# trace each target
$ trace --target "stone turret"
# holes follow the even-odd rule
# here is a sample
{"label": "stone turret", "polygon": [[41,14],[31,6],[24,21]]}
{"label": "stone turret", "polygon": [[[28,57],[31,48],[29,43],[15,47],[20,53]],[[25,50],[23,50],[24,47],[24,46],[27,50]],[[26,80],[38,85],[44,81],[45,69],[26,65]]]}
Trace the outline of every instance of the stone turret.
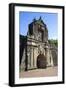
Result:
{"label": "stone turret", "polygon": [[46,25],[43,21],[40,15],[40,18],[37,20],[34,18],[32,23],[30,23],[28,28],[29,36],[31,37],[32,34],[34,37],[34,39],[39,40],[43,42],[47,42],[48,40],[48,30]]}

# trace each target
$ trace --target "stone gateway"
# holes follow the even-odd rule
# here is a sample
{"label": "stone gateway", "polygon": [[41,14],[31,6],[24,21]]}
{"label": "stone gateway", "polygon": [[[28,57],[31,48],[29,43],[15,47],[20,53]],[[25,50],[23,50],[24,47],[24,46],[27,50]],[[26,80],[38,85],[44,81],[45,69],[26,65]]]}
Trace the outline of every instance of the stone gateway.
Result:
{"label": "stone gateway", "polygon": [[45,55],[40,53],[37,57],[37,68],[46,68],[47,62],[46,61],[46,57],[44,56]]}
{"label": "stone gateway", "polygon": [[35,19],[28,25],[28,29],[27,36],[24,36],[20,35],[20,66],[21,70],[27,70],[39,68],[45,68],[50,66],[54,66],[58,65],[57,55],[58,56],[57,54],[59,53],[57,53],[58,51],[56,46],[49,44],[48,39],[48,31],[47,26],[43,21],[41,17],[37,20]]}

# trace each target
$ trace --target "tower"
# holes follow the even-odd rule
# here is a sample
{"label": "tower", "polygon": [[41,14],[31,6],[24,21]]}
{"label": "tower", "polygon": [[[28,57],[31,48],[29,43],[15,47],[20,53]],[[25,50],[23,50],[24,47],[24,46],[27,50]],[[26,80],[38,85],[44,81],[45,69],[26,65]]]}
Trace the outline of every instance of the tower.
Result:
{"label": "tower", "polygon": [[46,48],[45,46],[48,42],[48,32],[46,24],[44,23],[41,17],[37,20],[34,18],[33,22],[30,23],[28,27],[28,31],[27,40],[27,55],[28,59],[27,60],[28,62],[27,67],[28,69],[32,69],[37,68],[37,58],[41,51],[43,55],[46,55],[45,47]]}

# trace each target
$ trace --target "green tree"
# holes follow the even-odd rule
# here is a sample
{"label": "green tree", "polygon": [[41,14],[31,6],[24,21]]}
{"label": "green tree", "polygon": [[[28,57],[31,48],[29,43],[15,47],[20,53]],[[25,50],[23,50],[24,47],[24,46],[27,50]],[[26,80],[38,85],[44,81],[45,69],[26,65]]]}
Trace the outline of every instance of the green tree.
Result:
{"label": "green tree", "polygon": [[57,40],[51,39],[47,40],[49,41],[49,44],[55,44],[53,45],[58,46],[58,40],[56,39]]}

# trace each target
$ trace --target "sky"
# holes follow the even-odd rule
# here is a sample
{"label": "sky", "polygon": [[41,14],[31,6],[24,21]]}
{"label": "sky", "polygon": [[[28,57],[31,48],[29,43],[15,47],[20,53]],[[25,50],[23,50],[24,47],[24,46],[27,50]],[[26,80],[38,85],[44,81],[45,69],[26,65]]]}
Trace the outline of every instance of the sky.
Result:
{"label": "sky", "polygon": [[48,39],[58,39],[58,25],[57,27],[58,23],[58,17],[57,13],[53,13],[39,12],[19,12],[19,28],[20,32],[18,32],[22,35],[26,36],[27,34],[28,28],[28,24],[30,24],[33,20],[34,18],[39,19],[40,17],[40,15],[43,21],[47,26],[48,30]]}

